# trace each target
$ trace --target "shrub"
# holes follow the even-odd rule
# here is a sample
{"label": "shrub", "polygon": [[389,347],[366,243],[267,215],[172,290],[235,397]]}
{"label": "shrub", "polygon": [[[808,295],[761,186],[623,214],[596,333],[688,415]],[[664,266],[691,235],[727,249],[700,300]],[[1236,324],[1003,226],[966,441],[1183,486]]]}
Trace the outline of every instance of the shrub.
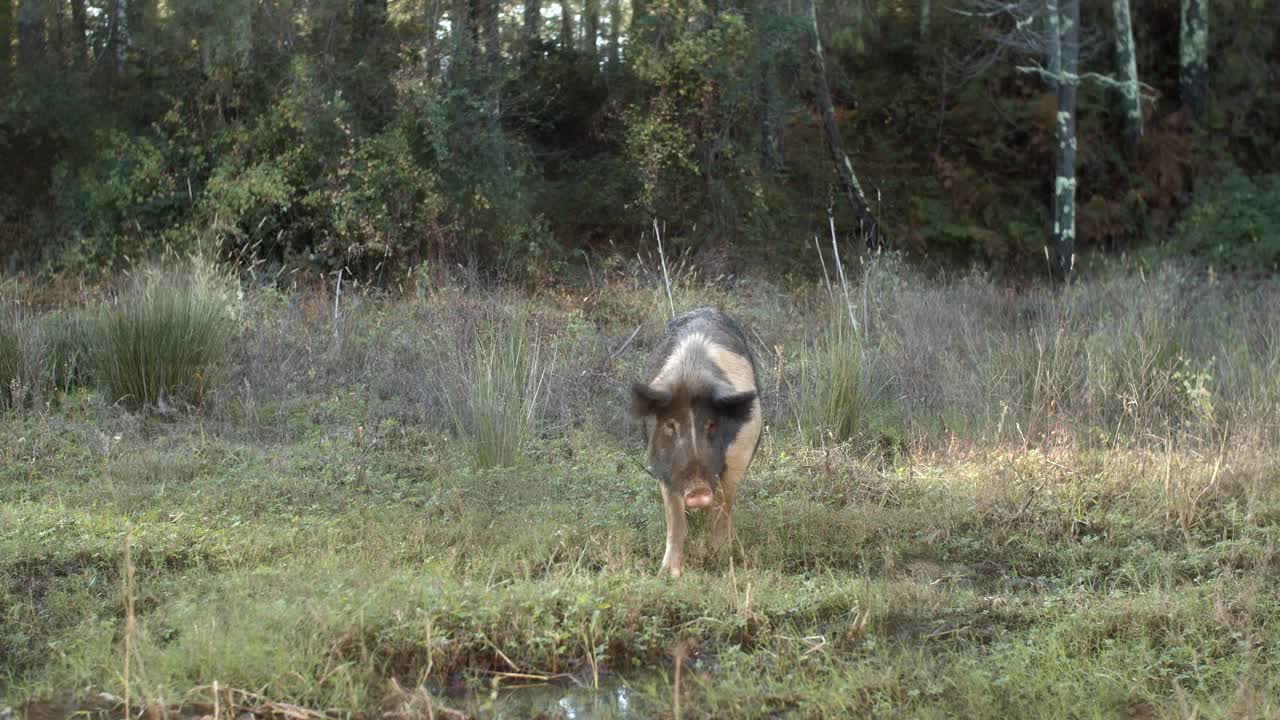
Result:
{"label": "shrub", "polygon": [[1250,178],[1239,171],[1235,171],[1198,194],[1175,232],[1177,248],[1230,268],[1247,270],[1274,269],[1280,266],[1280,175],[1269,175]]}
{"label": "shrub", "polygon": [[198,263],[187,270],[153,269],[135,278],[116,303],[96,316],[89,361],[94,379],[108,392],[111,400],[122,401],[131,408],[154,406],[164,409],[174,402],[201,406],[224,365],[232,335],[230,296],[221,276]]}

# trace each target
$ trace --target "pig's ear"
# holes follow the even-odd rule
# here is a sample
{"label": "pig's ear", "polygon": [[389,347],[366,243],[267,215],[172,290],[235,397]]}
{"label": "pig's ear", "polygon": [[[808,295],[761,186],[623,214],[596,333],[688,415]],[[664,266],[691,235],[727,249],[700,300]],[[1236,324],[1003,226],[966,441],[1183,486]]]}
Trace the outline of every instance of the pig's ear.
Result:
{"label": "pig's ear", "polygon": [[632,414],[637,417],[642,417],[655,414],[669,403],[672,397],[671,392],[642,383],[637,382],[632,385]]}
{"label": "pig's ear", "polygon": [[717,393],[713,399],[713,404],[718,412],[727,417],[741,421],[747,420],[751,415],[753,404],[757,396],[756,391],[729,391]]}

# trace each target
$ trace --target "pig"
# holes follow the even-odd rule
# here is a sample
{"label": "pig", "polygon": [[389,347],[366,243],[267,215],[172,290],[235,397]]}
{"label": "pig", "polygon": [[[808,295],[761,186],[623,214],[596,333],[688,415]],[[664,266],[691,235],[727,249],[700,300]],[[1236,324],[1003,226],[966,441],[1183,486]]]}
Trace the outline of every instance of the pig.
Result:
{"label": "pig", "polygon": [[668,323],[651,356],[643,381],[632,384],[632,414],[640,420],[647,443],[647,460],[661,493],[666,525],[666,545],[661,569],[678,578],[682,572],[687,509],[708,509],[712,514],[712,546],[722,549],[732,538],[731,515],[735,497],[759,443],[763,419],[756,366],[746,335],[732,319],[714,308],[699,308],[676,317]]}

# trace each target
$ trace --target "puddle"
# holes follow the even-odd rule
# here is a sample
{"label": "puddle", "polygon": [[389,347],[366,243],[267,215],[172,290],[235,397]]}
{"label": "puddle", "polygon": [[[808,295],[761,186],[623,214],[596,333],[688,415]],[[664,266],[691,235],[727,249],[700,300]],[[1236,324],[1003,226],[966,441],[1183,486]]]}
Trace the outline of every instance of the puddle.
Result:
{"label": "puddle", "polygon": [[[535,719],[540,720],[634,720],[656,716],[669,709],[668,688],[657,679],[647,679],[636,682],[602,678],[600,689],[574,683],[552,683],[502,688],[486,693],[482,692],[463,697],[437,696],[433,714],[420,707],[414,709],[423,712],[390,713],[389,716],[412,717],[433,715],[438,718],[477,720]],[[61,720],[72,717],[101,720],[121,717],[121,699],[103,692],[88,697],[68,695],[32,701],[19,708],[0,707],[0,720]],[[237,708],[243,718],[245,712],[255,719],[306,717],[289,713],[293,706],[267,704],[256,708]],[[162,713],[176,720],[203,720],[210,715],[210,708],[201,705],[167,707]]]}
{"label": "puddle", "polygon": [[583,685],[557,683],[500,689],[484,698],[473,697],[464,710],[478,718],[542,718],[546,720],[629,720],[651,717],[665,704],[659,693],[664,693],[657,682],[627,683],[620,680],[604,684],[598,689]]}
{"label": "puddle", "polygon": [[590,688],[573,686],[565,687],[546,686],[522,688],[500,692],[498,700],[492,706],[493,717],[536,717],[540,715],[567,720],[624,720],[641,717],[634,709],[634,702],[631,688],[624,686],[594,690]]}

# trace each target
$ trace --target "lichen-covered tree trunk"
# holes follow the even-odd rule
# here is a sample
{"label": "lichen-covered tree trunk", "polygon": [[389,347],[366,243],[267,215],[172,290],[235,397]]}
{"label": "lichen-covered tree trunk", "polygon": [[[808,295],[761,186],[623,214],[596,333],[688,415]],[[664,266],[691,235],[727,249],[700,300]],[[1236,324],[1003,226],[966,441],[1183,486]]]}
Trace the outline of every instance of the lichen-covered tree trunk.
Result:
{"label": "lichen-covered tree trunk", "polygon": [[560,0],[561,22],[561,27],[559,41],[560,48],[565,51],[570,51],[574,49],[574,22],[573,9],[571,0]]}
{"label": "lichen-covered tree trunk", "polygon": [[1120,84],[1120,91],[1124,121],[1124,143],[1126,154],[1132,158],[1136,153],[1137,147],[1143,131],[1141,100],[1129,0],[1113,0],[1113,14],[1115,25],[1117,79]]}
{"label": "lichen-covered tree trunk", "polygon": [[1201,121],[1205,110],[1208,74],[1208,61],[1209,0],[1181,0],[1180,46],[1180,90],[1182,103],[1196,121]]}
{"label": "lichen-covered tree trunk", "polygon": [[600,13],[600,0],[584,0],[584,30],[582,48],[584,54],[593,59],[597,57]]}
{"label": "lichen-covered tree trunk", "polygon": [[828,148],[836,172],[841,181],[846,197],[862,226],[861,230],[865,235],[867,246],[873,249],[881,247],[883,241],[880,227],[873,215],[847,154],[843,151],[828,82],[814,0],[805,0],[805,9],[808,20],[811,59],[815,76],[815,96],[822,119]]}
{"label": "lichen-covered tree trunk", "polygon": [[44,26],[44,4],[39,0],[19,0],[17,12],[17,50],[18,68],[29,71],[42,62],[45,49]]}
{"label": "lichen-covered tree trunk", "polygon": [[1069,279],[1074,260],[1076,175],[1075,171],[1079,41],[1079,0],[1048,0],[1047,7],[1050,43],[1050,71],[1057,96],[1057,110],[1055,128],[1055,163],[1053,249],[1053,272],[1056,279],[1063,282]]}

